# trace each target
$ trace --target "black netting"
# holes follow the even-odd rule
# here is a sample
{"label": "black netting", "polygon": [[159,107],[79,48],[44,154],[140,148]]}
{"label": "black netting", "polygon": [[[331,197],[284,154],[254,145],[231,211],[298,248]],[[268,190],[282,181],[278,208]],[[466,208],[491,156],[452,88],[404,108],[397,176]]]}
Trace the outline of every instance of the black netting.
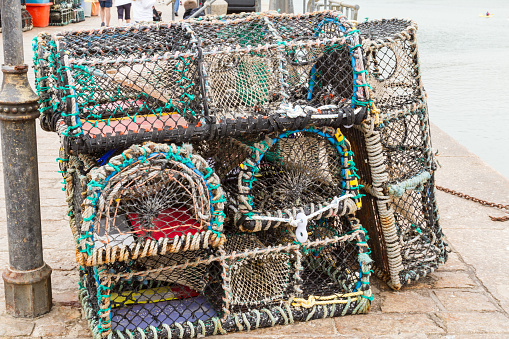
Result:
{"label": "black netting", "polygon": [[373,98],[377,106],[383,110],[396,110],[415,103],[424,96],[421,82],[415,35],[416,27],[414,23],[408,20],[392,19],[390,20],[369,21],[359,24],[358,28],[364,40],[363,45],[367,59],[367,64],[366,68],[370,74],[370,85],[373,90]]}
{"label": "black netting", "polygon": [[220,268],[215,265],[199,264],[193,267],[171,269],[172,266],[181,266],[187,262],[193,262],[207,254],[194,252],[185,254],[179,253],[147,258],[131,263],[108,265],[105,269],[118,275],[112,275],[113,282],[110,287],[111,315],[112,327],[121,331],[152,326],[161,328],[162,324],[193,322],[199,320],[206,320],[222,313],[221,305],[216,303],[225,295],[221,288],[220,277]]}
{"label": "black netting", "polygon": [[304,213],[308,219],[316,219],[336,213],[345,213],[351,208],[356,208],[353,200],[339,200],[343,195],[358,202],[358,187],[350,145],[339,130],[319,130],[310,128],[302,131],[292,131],[255,143],[249,148],[251,154],[241,165],[240,178],[237,182],[239,191],[236,218],[237,224],[242,230],[249,231],[266,229],[290,222],[299,213]]}
{"label": "black netting", "polygon": [[306,244],[295,244],[282,229],[248,234],[229,234],[224,249],[214,250],[210,249],[183,253],[172,253],[93,267],[85,267],[81,272],[81,296],[91,328],[101,337],[110,335],[117,339],[129,333],[161,338],[174,337],[191,338],[197,334],[208,335],[287,323],[290,317],[295,321],[304,321],[326,316],[335,316],[366,311],[371,297],[368,284],[369,262],[365,257],[364,233],[355,218],[349,217],[321,219],[309,227],[310,241]]}
{"label": "black netting", "polygon": [[396,36],[407,29],[412,23],[410,20],[398,19],[383,19],[381,20],[373,20],[359,23],[357,27],[361,32],[362,35],[368,39],[372,40],[381,39],[385,39]]}
{"label": "black netting", "polygon": [[69,32],[52,37],[40,35],[35,46],[35,64],[38,91],[41,95],[42,122],[45,129],[56,131],[63,136],[64,150],[84,153],[99,153],[115,147],[128,147],[134,143],[150,140],[157,142],[177,142],[215,138],[221,135],[235,135],[239,133],[257,133],[267,130],[282,131],[285,125],[293,124],[302,128],[312,125],[334,125],[360,123],[365,114],[369,99],[359,36],[348,21],[333,11],[304,16],[293,16],[274,14],[254,14],[250,16],[235,16],[225,21],[211,20],[198,20],[190,22],[113,28],[90,31]]}
{"label": "black netting", "polygon": [[172,251],[195,251],[210,245],[216,247],[222,244],[225,240],[222,234],[224,199],[219,179],[202,158],[192,153],[190,144],[182,146],[154,144],[150,143],[143,146],[134,146],[118,155],[114,156],[103,166],[91,160],[86,171],[82,158],[71,157],[69,162],[73,167],[66,175],[68,197],[75,224],[78,246],[87,265],[125,260]]}
{"label": "black netting", "polygon": [[[100,326],[104,329],[111,327],[116,331],[126,332],[126,330],[136,332],[137,328],[143,329],[152,327],[162,329],[164,324],[182,323],[207,320],[223,313],[221,302],[224,292],[221,285],[221,267],[216,263],[206,264],[198,263],[214,252],[204,250],[199,252],[175,253],[126,262],[109,264],[95,268],[85,268],[85,286],[91,296],[90,305]],[[101,318],[103,306],[108,304],[106,317]],[[192,267],[187,267],[186,263],[191,263]]]}
{"label": "black netting", "polygon": [[[77,246],[76,256],[80,266],[80,295],[93,335],[98,338],[191,338],[368,311],[372,297],[369,284],[371,262],[364,229],[354,215],[361,207],[357,170],[351,145],[341,132],[345,125],[360,125],[364,118],[372,118],[365,63],[359,33],[340,13],[329,11],[304,15],[242,14],[220,19],[202,18],[185,22],[62,33],[54,37],[39,34],[35,48],[35,65],[43,128],[59,132],[62,143],[60,163],[64,174],[71,227]],[[415,149],[425,137],[407,128],[408,138],[402,141],[397,133],[384,135],[384,147]],[[424,171],[413,164],[397,168],[411,177]],[[409,162],[394,154],[392,162]],[[427,215],[419,218],[422,224],[431,218]],[[417,257],[412,248],[409,257]]]}
{"label": "black netting", "polygon": [[381,143],[384,148],[384,153],[386,157],[387,169],[389,175],[388,182],[407,180],[423,171],[430,171],[432,165],[432,161],[430,151],[431,146],[430,142],[428,118],[426,110],[423,108],[405,116],[387,121],[377,128],[381,134]]}
{"label": "black netting", "polygon": [[119,27],[114,29],[107,29],[100,31],[79,31],[60,33],[58,41],[59,49],[69,52],[69,58],[80,60],[85,60],[93,58],[103,59],[101,61],[116,61],[111,56],[126,58],[148,58],[169,52],[174,53],[178,51],[183,52],[189,50],[191,46],[189,35],[178,24],[163,24],[156,26],[144,26],[140,27],[130,26]]}

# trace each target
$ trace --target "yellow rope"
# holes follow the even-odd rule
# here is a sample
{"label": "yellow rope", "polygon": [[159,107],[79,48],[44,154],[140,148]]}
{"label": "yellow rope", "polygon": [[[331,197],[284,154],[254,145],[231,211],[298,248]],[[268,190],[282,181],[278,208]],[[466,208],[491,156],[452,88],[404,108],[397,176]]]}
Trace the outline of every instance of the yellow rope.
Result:
{"label": "yellow rope", "polygon": [[[297,307],[311,308],[316,305],[339,304],[345,304],[349,302],[356,301],[358,300],[358,296],[362,295],[365,292],[359,291],[351,293],[343,294],[337,294],[329,296],[309,296],[308,299],[296,298],[293,299],[292,306]],[[348,298],[339,300],[338,298]]]}
{"label": "yellow rope", "polygon": [[[371,106],[371,111],[375,117],[375,121],[374,123],[378,128],[378,126],[381,122],[379,117],[380,111],[380,109],[375,105],[374,101],[372,101]],[[368,87],[369,95],[371,99],[375,96],[374,95],[372,89]]]}

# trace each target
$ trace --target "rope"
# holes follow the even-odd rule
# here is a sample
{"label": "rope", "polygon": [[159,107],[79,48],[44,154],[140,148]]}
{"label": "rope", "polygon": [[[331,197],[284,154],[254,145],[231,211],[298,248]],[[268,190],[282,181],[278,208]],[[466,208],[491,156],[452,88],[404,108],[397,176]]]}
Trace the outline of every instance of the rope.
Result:
{"label": "rope", "polygon": [[[303,117],[307,117],[311,113],[316,113],[310,115],[310,119],[334,119],[340,117],[339,113],[322,114],[321,111],[333,111],[338,110],[342,107],[335,105],[324,105],[317,108],[310,106],[303,106],[298,105],[292,106],[291,102],[286,104],[281,104],[280,110],[275,111],[281,114],[285,114],[287,116],[291,118]],[[355,115],[359,114],[363,108],[358,106],[354,111]]]}
{"label": "rope", "polygon": [[322,208],[310,214],[305,218],[297,219],[292,217],[288,218],[281,218],[268,216],[264,216],[256,215],[248,217],[247,220],[264,220],[282,222],[287,223],[293,226],[293,227],[297,227],[300,223],[307,223],[307,220],[313,219],[317,216],[322,214],[327,211],[331,209],[338,210],[340,202],[349,198],[353,198],[354,196],[350,194],[347,194],[340,197],[334,197],[330,203]]}
{"label": "rope", "polygon": [[[308,299],[296,298],[295,297],[292,306],[297,307],[311,308],[317,305],[342,304],[346,304],[353,301],[357,301],[359,296],[364,294],[363,290],[358,292],[356,292],[345,294],[339,294],[328,296],[309,296]],[[337,298],[348,298],[346,299],[339,299]]]}

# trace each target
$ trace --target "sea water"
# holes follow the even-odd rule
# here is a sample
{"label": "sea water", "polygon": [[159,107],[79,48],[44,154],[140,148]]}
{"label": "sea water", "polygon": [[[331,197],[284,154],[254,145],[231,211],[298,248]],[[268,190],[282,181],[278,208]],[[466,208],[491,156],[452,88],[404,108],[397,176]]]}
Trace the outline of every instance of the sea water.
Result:
{"label": "sea water", "polygon": [[[428,104],[431,121],[506,177],[509,178],[509,0],[488,0],[482,1],[460,0],[350,0],[343,2],[360,5],[358,21],[388,18],[403,18],[415,20],[419,27],[417,36],[424,88],[428,95]],[[295,0],[294,7],[297,12],[302,12],[303,7],[302,0]],[[479,14],[488,12],[495,14],[490,18],[481,18]],[[433,145],[435,150],[440,151],[440,145]]]}

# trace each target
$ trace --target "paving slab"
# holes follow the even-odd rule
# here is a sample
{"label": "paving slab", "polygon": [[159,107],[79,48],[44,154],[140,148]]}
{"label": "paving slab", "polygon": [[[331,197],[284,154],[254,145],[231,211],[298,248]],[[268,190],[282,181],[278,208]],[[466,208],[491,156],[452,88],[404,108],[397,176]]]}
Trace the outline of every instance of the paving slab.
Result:
{"label": "paving slab", "polygon": [[492,301],[494,300],[481,292],[474,292],[462,290],[437,290],[433,292],[437,298],[438,301],[445,311],[452,312],[494,312],[499,310],[499,307]]}
{"label": "paving slab", "polygon": [[[434,273],[397,292],[391,291],[382,281],[372,278],[374,298],[370,314],[318,320],[307,323],[256,330],[249,332],[231,334],[226,338],[292,338],[296,337],[315,338],[478,338],[509,337],[509,268],[506,261],[509,256],[509,223],[494,222],[489,219],[489,215],[502,216],[504,212],[438,191],[437,198],[443,229],[451,249],[449,261]],[[45,261],[52,267],[53,299],[55,305],[50,313],[36,319],[15,319],[6,314],[5,308],[3,282],[0,278],[0,338],[90,338],[87,324],[83,317],[78,301],[77,289],[78,275],[74,258],[73,239],[67,224],[67,210],[58,167],[55,159],[58,155],[59,140],[56,134],[44,132],[37,127],[42,226]],[[499,203],[509,204],[509,180],[498,173],[437,127],[432,124],[432,138],[434,149],[439,151],[438,159],[441,165],[436,178],[437,184],[483,199]],[[49,27],[25,32],[25,61],[31,65],[31,40],[39,32],[99,28],[99,17],[92,17],[81,23],[63,27]],[[3,269],[8,262],[8,254],[3,186],[3,174],[0,174],[0,265]],[[163,11],[163,18],[170,18],[169,8],[157,5],[158,9]],[[34,75],[30,70],[29,77],[33,85]],[[4,58],[0,48],[0,62]]]}
{"label": "paving slab", "polygon": [[471,313],[473,312],[463,313],[449,313],[446,312],[437,314],[444,322],[447,333],[464,334],[491,333],[507,333],[507,328],[509,320],[506,314],[504,314],[497,312],[489,312],[485,313],[479,312]]}
{"label": "paving slab", "polygon": [[408,334],[406,335],[422,334],[445,333],[445,330],[438,325],[431,317],[426,314],[410,314],[368,313],[370,314],[347,317],[335,318],[336,327],[339,333],[345,334],[358,335],[370,334],[371,335],[391,335]]}
{"label": "paving slab", "polygon": [[427,289],[419,291],[413,290],[393,291],[380,293],[377,298],[382,300],[381,311],[384,313],[429,313],[439,311],[439,305],[430,295],[431,291]]}

